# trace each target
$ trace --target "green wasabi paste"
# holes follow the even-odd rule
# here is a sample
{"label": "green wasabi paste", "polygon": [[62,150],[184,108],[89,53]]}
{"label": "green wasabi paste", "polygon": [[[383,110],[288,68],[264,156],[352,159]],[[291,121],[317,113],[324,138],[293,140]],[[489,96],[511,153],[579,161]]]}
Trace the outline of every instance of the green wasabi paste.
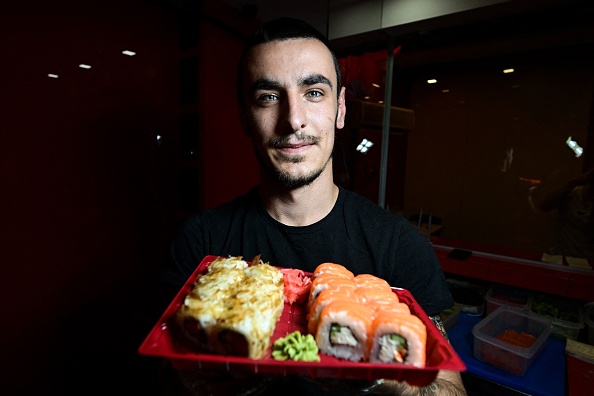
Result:
{"label": "green wasabi paste", "polygon": [[303,335],[298,331],[296,331],[276,340],[273,345],[272,357],[277,360],[311,361],[316,362],[320,361],[320,358],[318,354],[318,348],[314,338],[311,334]]}

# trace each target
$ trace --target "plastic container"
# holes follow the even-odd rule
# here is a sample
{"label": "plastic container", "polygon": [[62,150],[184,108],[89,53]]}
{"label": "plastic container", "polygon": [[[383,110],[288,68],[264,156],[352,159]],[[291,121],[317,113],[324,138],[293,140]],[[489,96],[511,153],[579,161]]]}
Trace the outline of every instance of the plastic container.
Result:
{"label": "plastic container", "polygon": [[[270,347],[264,358],[256,360],[245,357],[204,353],[193,350],[180,338],[175,329],[173,317],[186,295],[191,289],[199,274],[203,273],[216,256],[209,255],[205,257],[189,278],[141,344],[138,351],[141,355],[164,358],[170,360],[174,369],[193,370],[198,368],[225,371],[240,371],[260,374],[283,375],[302,375],[312,377],[331,377],[341,379],[373,380],[383,378],[405,381],[414,386],[426,386],[433,382],[440,370],[464,371],[467,367],[449,342],[445,339],[414,298],[410,292],[404,289],[392,288],[400,301],[408,305],[412,314],[417,315],[425,325],[427,330],[425,367],[421,368],[406,364],[359,362],[353,362],[322,354],[319,362],[294,361],[290,360],[283,361],[272,359]],[[272,336],[271,342],[294,331],[299,331],[303,334],[307,334],[307,304],[291,304],[285,303],[284,310]]]}
{"label": "plastic container", "polygon": [[454,306],[447,310],[440,312],[440,317],[444,325],[446,331],[452,327],[458,322],[461,309],[460,305],[454,303]]}
{"label": "plastic container", "polygon": [[[550,319],[535,314],[527,310],[522,311],[512,308],[501,306],[491,314],[474,326],[472,331],[474,338],[474,357],[479,360],[515,375],[523,376],[542,351],[545,342],[551,333],[552,329]],[[530,347],[522,348],[496,338],[505,331],[512,329],[520,333],[527,333],[537,338]]]}
{"label": "plastic container", "polygon": [[591,394],[594,387],[594,346],[585,344],[571,340],[567,340],[565,352],[566,352],[567,374],[568,396],[579,396]]}
{"label": "plastic container", "polygon": [[530,292],[526,290],[498,284],[493,284],[488,291],[485,297],[486,305],[486,314],[488,315],[503,305],[511,308],[522,309],[529,309],[532,298],[532,296]]}
{"label": "plastic container", "polygon": [[587,329],[587,343],[594,346],[594,302],[590,302],[584,305],[584,319]]}
{"label": "plastic container", "polygon": [[459,305],[462,312],[472,315],[481,316],[484,312],[485,303],[484,296],[484,292],[474,287],[466,286],[450,286],[450,291],[456,304]]}
{"label": "plastic container", "polygon": [[581,330],[585,327],[583,313],[579,303],[569,299],[546,294],[534,294],[531,304],[530,310],[545,317],[552,319],[553,328],[552,333],[555,337],[562,339],[567,339],[576,340]]}

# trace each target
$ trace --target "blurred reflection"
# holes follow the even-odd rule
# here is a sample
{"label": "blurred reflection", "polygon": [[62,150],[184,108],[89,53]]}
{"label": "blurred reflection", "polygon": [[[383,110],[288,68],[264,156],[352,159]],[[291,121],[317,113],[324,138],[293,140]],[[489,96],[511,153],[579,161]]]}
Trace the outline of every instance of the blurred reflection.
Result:
{"label": "blurred reflection", "polygon": [[[571,131],[577,142],[588,142],[591,92],[594,83],[592,46],[564,47],[513,55],[503,54],[493,58],[461,59],[445,63],[408,66],[409,53],[405,45],[395,49],[396,67],[392,103],[414,111],[414,122],[407,127],[391,130],[388,151],[388,169],[386,191],[386,209],[410,217],[424,209],[442,216],[447,224],[436,243],[446,246],[468,248],[505,256],[589,268],[588,262],[569,263],[564,257],[588,257],[572,249],[556,258],[562,244],[554,239],[560,230],[551,207],[547,214],[538,207],[543,195],[578,172],[587,160],[566,147],[567,131]],[[338,137],[335,159],[336,181],[373,200],[378,197],[381,144],[375,146],[363,155],[355,149],[363,139],[381,143],[382,92],[385,84],[386,50],[345,56],[339,60],[349,99],[347,125]],[[514,64],[513,72],[499,66]],[[430,84],[428,79],[437,75],[439,79]]]}
{"label": "blurred reflection", "polygon": [[594,165],[586,172],[571,179],[546,195],[537,204],[538,208],[545,212],[557,209],[557,221],[554,233],[554,241],[548,253],[552,255],[590,259],[594,259],[594,215],[593,211],[594,201]]}

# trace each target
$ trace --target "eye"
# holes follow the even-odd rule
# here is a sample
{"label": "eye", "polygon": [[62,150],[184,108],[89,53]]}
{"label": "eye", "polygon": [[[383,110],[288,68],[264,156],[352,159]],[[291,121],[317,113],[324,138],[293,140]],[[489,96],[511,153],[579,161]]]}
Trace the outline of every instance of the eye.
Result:
{"label": "eye", "polygon": [[258,95],[257,101],[261,103],[266,103],[276,101],[278,100],[278,96],[274,94],[270,93],[266,93],[259,96]]}
{"label": "eye", "polygon": [[305,96],[307,99],[314,100],[314,101],[321,100],[325,95],[323,91],[319,90],[313,90],[306,92]]}

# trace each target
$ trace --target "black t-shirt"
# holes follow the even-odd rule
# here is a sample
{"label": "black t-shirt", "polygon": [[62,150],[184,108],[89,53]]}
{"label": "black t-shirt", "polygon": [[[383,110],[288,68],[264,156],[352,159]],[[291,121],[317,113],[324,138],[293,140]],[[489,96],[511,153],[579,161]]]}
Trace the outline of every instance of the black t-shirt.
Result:
{"label": "black t-shirt", "polygon": [[336,205],[325,218],[314,224],[302,227],[287,226],[273,219],[261,205],[257,186],[245,194],[215,209],[208,209],[186,220],[174,238],[167,264],[160,275],[161,280],[177,288],[182,286],[203,258],[208,255],[240,256],[249,261],[258,254],[263,261],[275,266],[301,269],[311,273],[322,262],[333,262],[345,266],[355,274],[369,273],[387,280],[392,286],[408,289],[428,315],[434,315],[454,304],[439,262],[426,238],[404,218],[390,213],[371,201],[351,191],[340,188]]}

